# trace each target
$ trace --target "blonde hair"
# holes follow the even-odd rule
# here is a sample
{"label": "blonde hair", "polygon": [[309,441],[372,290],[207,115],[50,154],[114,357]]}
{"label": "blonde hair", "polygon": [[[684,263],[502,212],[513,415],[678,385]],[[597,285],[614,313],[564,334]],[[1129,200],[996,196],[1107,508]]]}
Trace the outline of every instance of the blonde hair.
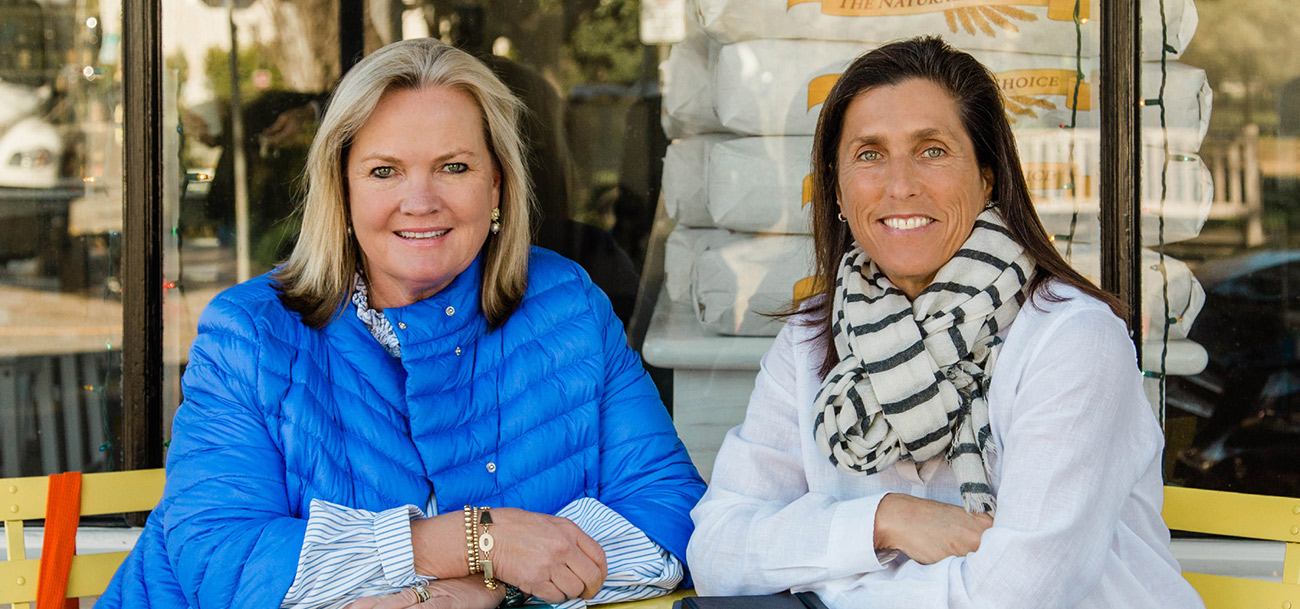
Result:
{"label": "blonde hair", "polygon": [[500,176],[500,232],[489,236],[484,247],[480,293],[482,311],[492,326],[501,326],[521,303],[527,283],[531,194],[518,129],[522,104],[483,63],[466,53],[432,38],[400,41],[381,48],[354,66],[337,86],[312,143],[305,172],[306,194],[301,207],[302,229],[296,245],[284,266],[275,275],[284,305],[300,314],[308,326],[323,328],[351,295],[354,275],[362,252],[350,230],[350,217],[344,173],[347,153],[355,136],[371,116],[382,95],[387,91],[447,87],[469,94],[481,111],[486,144]]}

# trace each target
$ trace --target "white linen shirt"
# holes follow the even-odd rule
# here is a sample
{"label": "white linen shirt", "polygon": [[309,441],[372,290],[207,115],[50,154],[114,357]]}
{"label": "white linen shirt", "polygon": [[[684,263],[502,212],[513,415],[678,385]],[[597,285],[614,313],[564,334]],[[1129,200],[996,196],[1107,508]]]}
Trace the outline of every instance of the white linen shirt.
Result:
{"label": "white linen shirt", "polygon": [[926,463],[927,483],[910,461],[874,475],[854,477],[835,468],[815,445],[812,425],[823,351],[814,328],[788,322],[764,358],[743,424],[729,431],[719,451],[707,493],[691,514],[697,527],[686,553],[698,591],[703,595],[764,594],[785,590],[814,591],[833,609],[1165,608],[1204,608],[1168,550],[1169,533],[1160,516],[1163,494],[1160,464],[1163,436],[1144,394],[1134,352],[1123,324],[1105,305],[1057,282],[1051,291],[1067,300],[1051,303],[1040,294],[1022,308],[1013,324],[1000,334],[1005,339],[988,395],[992,432],[991,480],[997,499],[997,514],[976,552],[924,566],[898,553],[874,551],[875,511],[883,495],[892,492],[961,505],[959,489],[952,470],[942,459]]}

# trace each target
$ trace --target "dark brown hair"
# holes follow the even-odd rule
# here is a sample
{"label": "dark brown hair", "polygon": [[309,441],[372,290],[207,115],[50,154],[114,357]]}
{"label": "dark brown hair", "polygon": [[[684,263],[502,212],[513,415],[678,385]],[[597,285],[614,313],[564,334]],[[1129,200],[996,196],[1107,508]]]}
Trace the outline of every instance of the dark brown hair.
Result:
{"label": "dark brown hair", "polygon": [[[833,288],[842,256],[855,245],[847,223],[837,220],[837,154],[848,106],[860,95],[878,87],[896,85],[912,79],[924,79],[934,83],[951,95],[960,112],[960,119],[975,148],[979,167],[993,170],[993,199],[1013,238],[1038,266],[1029,286],[1031,299],[1039,295],[1039,290],[1050,278],[1063,282],[1107,304],[1122,320],[1124,308],[1115,296],[1100,289],[1068,265],[1053,246],[1034,209],[1023,173],[1012,131],[1005,114],[1002,93],[993,74],[969,54],[954,49],[938,37],[926,36],[890,43],[858,57],[839,78],[824,102],[815,132],[812,155],[812,227],[815,245],[814,289],[787,309],[786,316],[800,311],[807,314],[802,323],[821,328],[816,337],[824,341],[826,353],[821,369],[824,376],[839,361],[830,337]],[[1040,296],[1053,303],[1061,299],[1046,289]]]}

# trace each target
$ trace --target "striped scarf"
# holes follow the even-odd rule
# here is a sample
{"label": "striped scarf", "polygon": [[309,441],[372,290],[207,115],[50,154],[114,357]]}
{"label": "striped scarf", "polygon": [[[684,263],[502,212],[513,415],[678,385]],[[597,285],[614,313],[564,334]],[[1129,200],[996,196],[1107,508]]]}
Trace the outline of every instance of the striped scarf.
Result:
{"label": "striped scarf", "polygon": [[970,238],[912,303],[856,245],[843,258],[836,282],[832,315],[832,336],[840,361],[828,375],[817,394],[814,436],[824,455],[841,470],[854,476],[881,472],[903,458],[919,464],[943,454],[957,477],[966,511],[991,513],[996,509],[986,458],[991,433],[986,396],[1001,340],[995,335],[1013,321],[1026,297],[1026,287],[1035,265],[1012,238],[996,210],[986,210],[977,218]]}

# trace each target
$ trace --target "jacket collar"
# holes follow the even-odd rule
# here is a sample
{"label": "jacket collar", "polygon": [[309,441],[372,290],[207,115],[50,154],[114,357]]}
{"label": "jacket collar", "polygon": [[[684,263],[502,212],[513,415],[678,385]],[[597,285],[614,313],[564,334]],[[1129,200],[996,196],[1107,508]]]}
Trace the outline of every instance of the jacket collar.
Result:
{"label": "jacket collar", "polygon": [[462,272],[444,289],[425,299],[405,306],[385,308],[383,312],[393,327],[406,357],[408,346],[413,347],[422,343],[442,340],[454,335],[458,335],[468,329],[476,330],[484,324],[481,312],[480,297],[482,254],[473,260],[468,268]]}

